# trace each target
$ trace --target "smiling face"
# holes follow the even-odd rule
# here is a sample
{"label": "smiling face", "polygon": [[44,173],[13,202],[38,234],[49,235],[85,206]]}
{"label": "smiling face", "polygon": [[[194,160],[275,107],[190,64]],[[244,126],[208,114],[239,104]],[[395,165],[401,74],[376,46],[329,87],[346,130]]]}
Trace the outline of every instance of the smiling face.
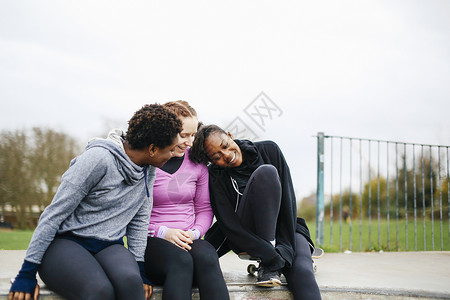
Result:
{"label": "smiling face", "polygon": [[232,136],[230,133],[226,134],[218,132],[214,132],[205,141],[205,148],[207,155],[212,163],[218,166],[228,168],[239,167],[242,163],[243,159],[241,150],[238,145],[234,141]]}
{"label": "smiling face", "polygon": [[178,157],[182,157],[188,147],[191,147],[196,133],[198,125],[198,121],[197,117],[179,117],[179,118],[182,122],[183,126],[182,131],[179,135],[178,143],[176,147],[175,148],[174,156]]}

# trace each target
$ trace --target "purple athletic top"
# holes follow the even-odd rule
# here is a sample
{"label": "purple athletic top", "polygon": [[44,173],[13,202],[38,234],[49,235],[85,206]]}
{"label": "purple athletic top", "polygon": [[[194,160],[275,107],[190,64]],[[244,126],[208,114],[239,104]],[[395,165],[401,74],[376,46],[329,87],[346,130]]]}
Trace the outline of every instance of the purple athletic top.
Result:
{"label": "purple athletic top", "polygon": [[213,213],[211,208],[208,187],[209,181],[208,168],[202,164],[195,164],[189,159],[188,150],[185,153],[183,162],[179,168],[175,173],[170,174],[158,168],[156,170],[156,179],[153,188],[153,208],[152,208],[148,235],[163,238],[168,228],[174,228],[193,231],[196,239],[204,235],[211,225],[213,217]]}

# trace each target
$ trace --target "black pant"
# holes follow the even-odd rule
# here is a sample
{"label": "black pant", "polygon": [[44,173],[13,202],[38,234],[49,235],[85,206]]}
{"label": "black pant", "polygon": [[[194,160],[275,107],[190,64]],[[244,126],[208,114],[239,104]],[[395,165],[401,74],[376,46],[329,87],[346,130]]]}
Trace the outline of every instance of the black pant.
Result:
{"label": "black pant", "polygon": [[276,168],[271,165],[265,164],[258,167],[252,174],[249,179],[236,213],[240,219],[243,226],[249,231],[254,233],[268,242],[275,241],[277,221],[281,203],[281,185]]}
{"label": "black pant", "polygon": [[269,242],[274,241],[277,225],[278,214],[280,210],[281,200],[281,185],[277,170],[273,165],[261,165],[252,173],[242,196],[242,198],[236,213],[239,217],[243,226],[250,231]]}
{"label": "black pant", "polygon": [[[281,198],[282,191],[278,173],[275,166],[265,164],[258,167],[252,174],[244,191],[237,213],[244,227],[269,242],[275,240],[278,215],[280,210]],[[305,237],[299,233],[295,233],[295,237],[296,249],[292,267],[280,270],[285,275],[289,288],[293,294],[295,300],[304,299],[321,299],[320,291],[317,284],[313,270],[310,246]]]}
{"label": "black pant", "polygon": [[191,299],[192,295],[192,285],[195,284],[198,286],[201,299],[229,299],[228,292],[219,263],[217,254],[214,248],[208,241],[197,239],[191,244],[192,250],[186,251],[161,238],[153,237],[148,237],[147,246],[145,257],[145,267],[148,278],[154,283],[163,286],[163,299],[173,300],[186,299]]}
{"label": "black pant", "polygon": [[294,258],[291,268],[283,268],[282,272],[285,276],[288,284],[288,287],[291,291],[295,300],[305,299],[306,300],[310,300],[321,299],[320,291],[316,281],[313,269],[310,245],[304,236],[299,233],[295,233],[296,249]]}
{"label": "black pant", "polygon": [[75,242],[67,239],[56,238],[46,251],[39,269],[39,275],[48,288],[54,291],[67,299],[124,299],[144,299],[145,297],[142,280],[136,260],[130,252],[122,245],[112,245],[93,255],[83,247]]}

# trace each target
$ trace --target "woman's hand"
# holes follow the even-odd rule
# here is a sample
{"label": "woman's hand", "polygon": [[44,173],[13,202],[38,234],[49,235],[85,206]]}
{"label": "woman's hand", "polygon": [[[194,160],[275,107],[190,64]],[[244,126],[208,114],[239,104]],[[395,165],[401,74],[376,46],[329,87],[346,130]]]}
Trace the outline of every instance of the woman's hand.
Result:
{"label": "woman's hand", "polygon": [[189,231],[185,231],[189,236],[191,238],[192,242],[195,240],[195,236],[193,231],[191,230],[187,230]]}
{"label": "woman's hand", "polygon": [[170,228],[166,230],[165,238],[166,240],[183,249],[187,251],[192,249],[190,247],[192,246],[188,245],[193,243],[193,233],[190,231],[186,231],[179,229]]}
{"label": "woman's hand", "polygon": [[148,300],[149,300],[152,294],[153,290],[152,291],[152,286],[147,284],[143,284],[145,293],[145,299]]}
{"label": "woman's hand", "polygon": [[18,292],[10,292],[9,295],[8,299],[11,300],[29,300],[34,299],[32,300],[37,300],[40,292],[40,288],[38,284],[37,284],[34,291],[34,295],[32,299],[32,295],[30,293]]}

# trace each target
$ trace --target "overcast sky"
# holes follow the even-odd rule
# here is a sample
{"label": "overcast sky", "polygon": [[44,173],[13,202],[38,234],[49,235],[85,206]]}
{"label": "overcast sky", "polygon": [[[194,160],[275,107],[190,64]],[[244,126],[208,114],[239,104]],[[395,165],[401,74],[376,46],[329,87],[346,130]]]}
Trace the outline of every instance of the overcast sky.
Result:
{"label": "overcast sky", "polygon": [[[450,145],[450,0],[360,1],[145,1],[27,1],[1,0],[0,5],[0,130],[6,130],[45,126],[71,134],[83,143],[112,126],[127,127],[126,121],[144,104],[182,99],[189,101],[196,109],[202,121],[226,127],[238,117],[258,138],[275,140],[284,152],[290,166],[298,197],[302,198],[316,190],[316,133],[412,142]],[[261,108],[260,113],[274,112],[261,127],[256,116],[246,113],[256,107]],[[258,106],[262,97],[275,110],[269,111]]]}

